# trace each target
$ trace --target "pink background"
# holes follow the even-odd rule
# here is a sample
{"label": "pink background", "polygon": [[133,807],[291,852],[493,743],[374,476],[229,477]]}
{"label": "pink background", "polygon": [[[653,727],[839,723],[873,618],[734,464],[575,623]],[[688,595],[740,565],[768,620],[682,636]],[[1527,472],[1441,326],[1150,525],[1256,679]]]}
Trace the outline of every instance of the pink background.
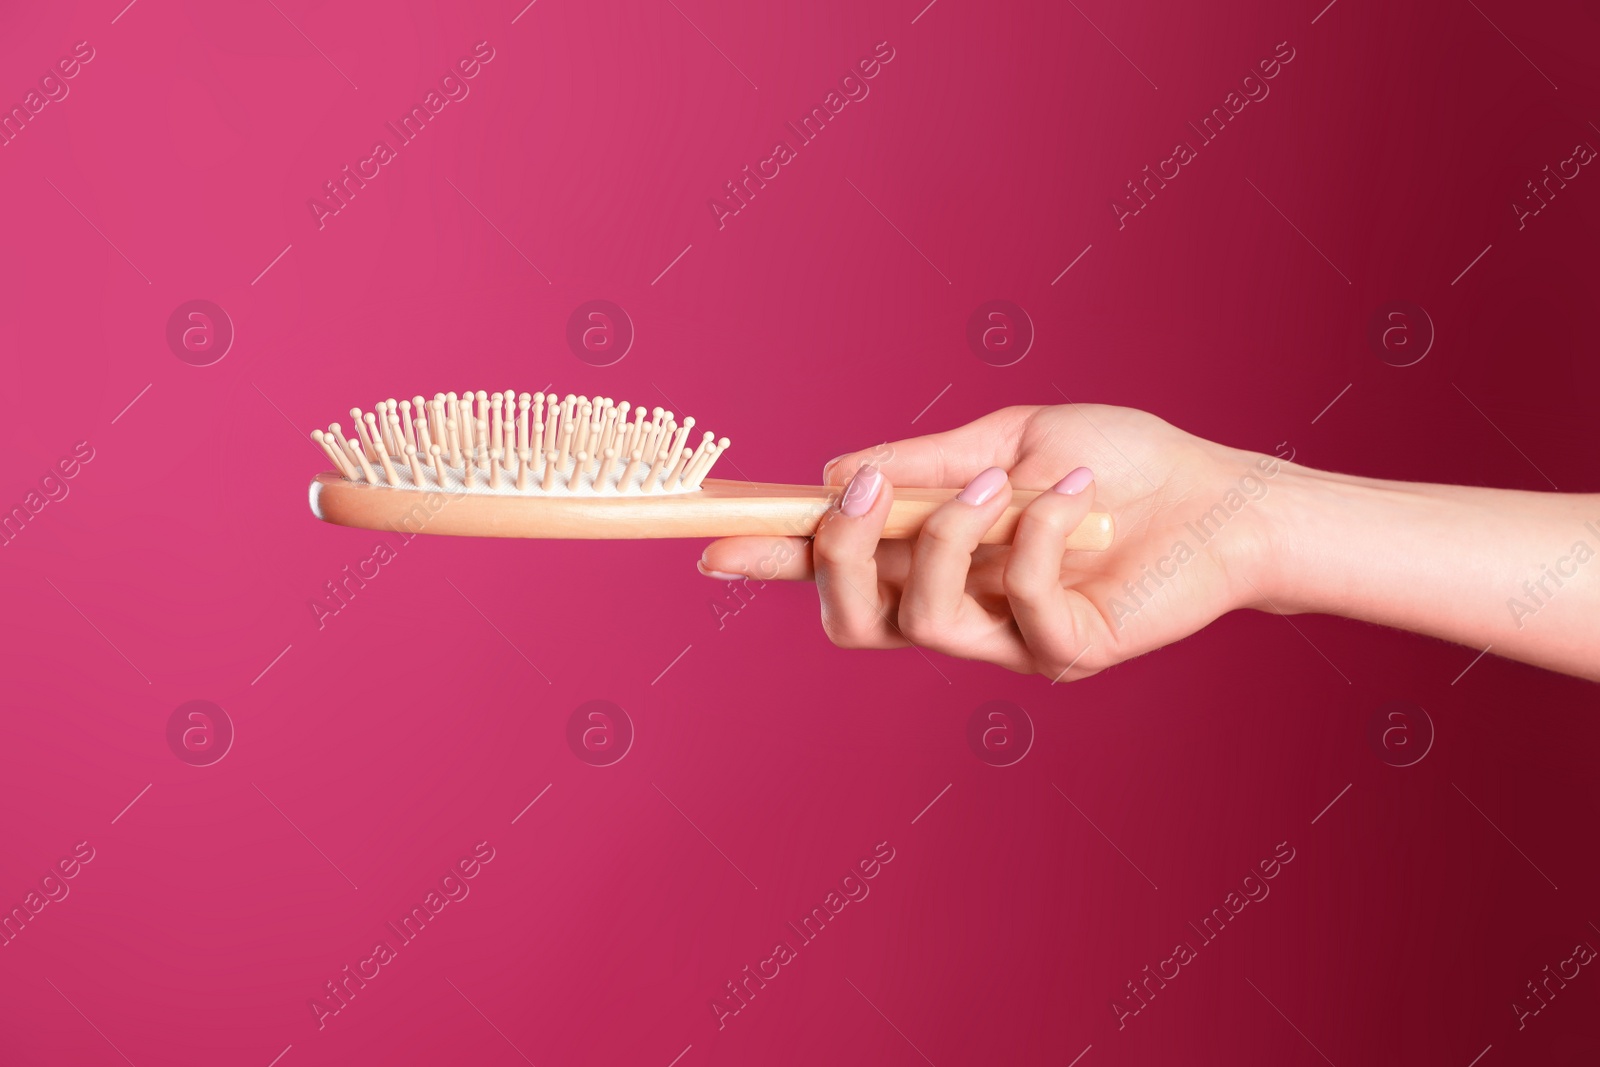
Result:
{"label": "pink background", "polygon": [[[1335,619],[1235,615],[1179,645],[1070,688],[934,656],[837,651],[822,637],[810,588],[766,586],[718,627],[726,588],[695,573],[695,543],[513,543],[418,537],[319,629],[310,602],[385,536],[313,522],[305,485],[325,465],[302,433],[380,397],[472,387],[596,392],[691,413],[735,441],[724,475],[809,482],[835,453],[963,422],[1003,404],[1090,400],[1142,407],[1209,437],[1331,468],[1401,478],[1596,492],[1594,313],[1600,177],[1587,168],[1521,230],[1510,204],[1581,141],[1600,146],[1595,14],[1578,4],[1301,2],[1212,5],[823,3],[776,9],[717,0],[496,3],[101,1],[6,6],[0,100],[15,105],[82,39],[95,56],[0,154],[6,388],[4,508],[19,507],[80,440],[94,456],[0,553],[6,632],[0,905],[13,909],[83,840],[95,855],[0,951],[4,1064],[769,1063],[1535,1063],[1593,1058],[1600,977],[1585,970],[1520,1031],[1511,1005],[1583,940],[1599,946],[1595,687],[1464,649]],[[720,230],[706,203],[883,40],[895,56],[819,138]],[[1296,57],[1193,163],[1120,231],[1108,203],[1285,40]],[[482,40],[495,58],[321,230],[306,204]],[[469,888],[322,1027],[308,1004],[482,840],[495,851]],[[708,1005],[882,841],[895,859],[723,1029]],[[1296,856],[1212,945],[1120,1029],[1112,1003],[1285,840]],[[596,369],[567,349],[567,316],[595,297],[626,308],[638,337],[623,361]],[[991,298],[1025,308],[1038,337],[1021,363],[989,367],[966,346],[967,318]],[[1418,365],[1388,367],[1365,340],[1374,310],[1397,299],[1425,307],[1438,339]],[[238,336],[221,362],[195,368],[168,349],[167,318],[192,298],[224,308]],[[973,709],[998,698],[1025,707],[1037,737],[1020,763],[987,766],[966,742]],[[566,742],[572,709],[598,698],[623,707],[637,736],[621,763],[591,767]],[[196,698],[224,707],[237,736],[220,763],[189,766],[166,741],[173,709]],[[1437,736],[1421,763],[1389,767],[1367,736],[1374,712],[1393,699],[1425,707]]]}

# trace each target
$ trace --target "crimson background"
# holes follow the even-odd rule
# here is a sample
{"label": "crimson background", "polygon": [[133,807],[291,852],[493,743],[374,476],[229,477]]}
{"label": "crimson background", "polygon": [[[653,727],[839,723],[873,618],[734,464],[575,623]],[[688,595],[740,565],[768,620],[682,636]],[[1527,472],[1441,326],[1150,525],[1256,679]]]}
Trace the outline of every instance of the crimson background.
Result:
{"label": "crimson background", "polygon": [[[1004,404],[1091,400],[1142,407],[1213,439],[1375,476],[1595,492],[1593,317],[1600,182],[1586,170],[1520,231],[1510,203],[1578,142],[1598,143],[1594,12],[1580,5],[1306,3],[989,5],[960,0],[753,6],[720,1],[411,3],[102,0],[4,6],[0,99],[14,102],[84,39],[97,56],[0,156],[7,509],[81,439],[96,457],[0,556],[6,631],[0,902],[10,909],[81,839],[97,856],[0,956],[4,1063],[813,1063],[1484,1063],[1553,1062],[1592,1054],[1599,980],[1584,973],[1519,1032],[1510,1004],[1596,930],[1594,687],[1454,646],[1333,619],[1235,615],[1177,646],[1070,687],[915,652],[844,653],[822,638],[810,589],[767,586],[722,626],[690,543],[520,543],[418,538],[320,630],[308,603],[378,536],[314,523],[304,501],[320,455],[296,439],[357,403],[475,384],[599,392],[691,412],[733,439],[736,469],[760,480],[811,480],[832,454],[965,421]],[[470,891],[321,1029],[307,1002],[479,840],[497,851]],[[871,890],[720,1031],[707,1003],[880,840],[897,850]],[[320,230],[305,203],[481,40],[496,57],[413,145]],[[706,202],[884,40],[896,57],[801,157],[720,230]],[[1120,231],[1107,204],[1284,40],[1297,57],[1198,160]],[[1271,889],[1121,1031],[1110,1003],[1283,840],[1297,851]],[[591,297],[626,308],[638,341],[616,366],[590,368],[565,347],[567,315]],[[995,297],[1025,308],[1038,338],[1020,364],[987,367],[963,340],[972,309]],[[566,747],[571,709],[600,697],[626,708],[638,737],[620,764],[591,768]],[[995,769],[966,747],[967,717],[991,698],[1025,706],[1038,734],[1024,761]],[[167,317],[195,297],[217,302],[238,330],[226,359],[197,369],[167,350]],[[166,747],[171,710],[198,697],[224,706],[238,734],[222,762],[193,768]],[[1438,338],[1421,364],[1387,367],[1364,340],[1373,310],[1394,299],[1426,307]],[[1438,736],[1415,767],[1385,766],[1366,739],[1373,710],[1397,698],[1426,707]]]}

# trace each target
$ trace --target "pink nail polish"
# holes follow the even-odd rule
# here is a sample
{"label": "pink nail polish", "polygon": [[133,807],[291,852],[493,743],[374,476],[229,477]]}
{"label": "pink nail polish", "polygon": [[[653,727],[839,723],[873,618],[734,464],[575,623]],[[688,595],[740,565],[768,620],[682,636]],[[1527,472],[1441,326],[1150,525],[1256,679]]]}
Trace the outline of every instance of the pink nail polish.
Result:
{"label": "pink nail polish", "polygon": [[1093,471],[1088,468],[1079,466],[1053,486],[1053,491],[1066,495],[1076,495],[1082,492],[1094,479]]}
{"label": "pink nail polish", "polygon": [[883,483],[883,475],[875,465],[867,464],[859,468],[850,481],[840,502],[840,511],[847,517],[861,517],[869,512],[878,496]]}
{"label": "pink nail polish", "polygon": [[741,580],[746,576],[733,573],[715,570],[707,567],[702,560],[697,562],[697,568],[702,575],[716,580],[729,581]]}
{"label": "pink nail polish", "polygon": [[972,479],[961,491],[956,498],[964,503],[975,506],[981,505],[991,499],[1006,482],[1007,474],[1003,468],[992,467],[983,471]]}

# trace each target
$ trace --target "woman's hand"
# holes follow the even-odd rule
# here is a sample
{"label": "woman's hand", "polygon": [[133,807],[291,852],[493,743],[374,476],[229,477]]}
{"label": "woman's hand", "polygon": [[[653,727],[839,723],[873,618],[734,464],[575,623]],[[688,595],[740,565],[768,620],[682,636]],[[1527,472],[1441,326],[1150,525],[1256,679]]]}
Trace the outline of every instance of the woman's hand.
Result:
{"label": "woman's hand", "polygon": [[[1061,680],[1077,679],[1184,637],[1234,608],[1264,602],[1248,574],[1266,539],[1256,506],[1282,465],[1275,459],[1206,442],[1144,412],[1117,407],[1070,405],[1006,408],[958,429],[841,456],[825,468],[825,483],[846,487],[824,518],[814,539],[741,537],[712,542],[699,563],[703,574],[720,579],[815,580],[819,591],[824,629],[834,643],[847,648],[892,648],[908,644]],[[931,516],[915,541],[879,541],[896,485],[963,489]],[[1096,504],[1114,515],[1117,538],[1106,552],[1066,552],[1063,539]],[[979,538],[1005,509],[1013,488],[1046,490],[1024,509],[1012,545],[980,545]]]}

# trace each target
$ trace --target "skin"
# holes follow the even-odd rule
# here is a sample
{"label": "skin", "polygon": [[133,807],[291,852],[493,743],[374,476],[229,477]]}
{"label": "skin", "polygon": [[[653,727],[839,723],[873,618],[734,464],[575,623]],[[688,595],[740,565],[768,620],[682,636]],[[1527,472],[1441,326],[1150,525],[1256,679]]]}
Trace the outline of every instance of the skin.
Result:
{"label": "skin", "polygon": [[[1334,614],[1429,635],[1600,682],[1600,494],[1560,494],[1385,481],[1328,473],[1201,439],[1142,411],[1108,406],[1069,405],[1005,408],[957,429],[840,456],[824,469],[825,483],[847,488],[826,514],[814,538],[730,537],[709,544],[698,566],[707,575],[816,582],[825,632],[840,647],[879,649],[912,645],[1063,681],[1077,680],[1190,635],[1231,610]],[[980,505],[954,499],[934,512],[915,541],[879,540],[895,485],[960,488],[992,466],[1009,478]],[[979,545],[978,540],[1009,503],[1012,488],[1048,490],[1079,466],[1110,475],[1075,494],[1044,492],[1024,510],[1012,545]],[[1108,552],[1066,552],[1063,539],[1094,506],[1113,513],[1116,541]],[[847,514],[841,503],[868,498],[875,483],[878,491],[863,515]]]}

